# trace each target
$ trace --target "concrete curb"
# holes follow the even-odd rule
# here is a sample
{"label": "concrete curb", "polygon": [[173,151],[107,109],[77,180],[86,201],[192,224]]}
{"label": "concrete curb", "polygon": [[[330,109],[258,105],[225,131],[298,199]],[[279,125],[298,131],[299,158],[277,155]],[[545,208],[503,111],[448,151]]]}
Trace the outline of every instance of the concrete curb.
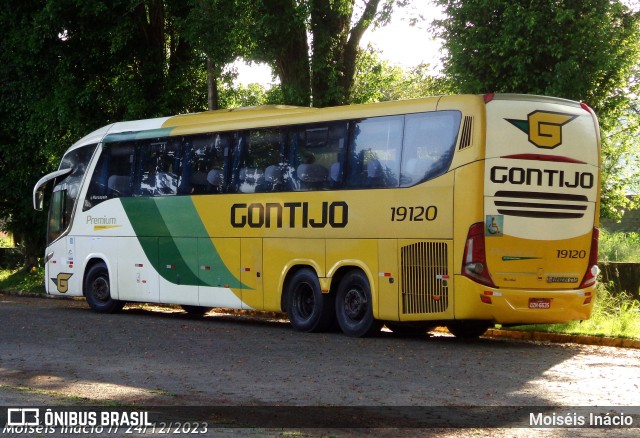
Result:
{"label": "concrete curb", "polygon": [[602,337],[570,334],[561,334],[541,332],[534,332],[510,330],[490,329],[483,336],[491,338],[504,338],[508,339],[547,342],[556,343],[572,343],[586,345],[604,346],[626,348],[631,348],[640,349],[640,340],[621,338]]}

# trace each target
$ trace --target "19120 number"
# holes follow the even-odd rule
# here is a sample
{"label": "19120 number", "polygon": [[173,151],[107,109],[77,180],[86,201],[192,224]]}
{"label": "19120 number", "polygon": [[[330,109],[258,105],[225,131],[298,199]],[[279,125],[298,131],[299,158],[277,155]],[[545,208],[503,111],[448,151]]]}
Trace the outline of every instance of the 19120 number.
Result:
{"label": "19120 number", "polygon": [[406,221],[434,221],[437,217],[438,211],[436,206],[431,205],[425,207],[421,206],[403,207],[405,206],[395,207],[391,207],[391,221],[395,221],[399,222]]}
{"label": "19120 number", "polygon": [[586,257],[586,251],[584,250],[568,250],[564,249],[560,250],[561,249],[557,250],[557,258],[564,259],[568,258],[571,259],[582,259]]}

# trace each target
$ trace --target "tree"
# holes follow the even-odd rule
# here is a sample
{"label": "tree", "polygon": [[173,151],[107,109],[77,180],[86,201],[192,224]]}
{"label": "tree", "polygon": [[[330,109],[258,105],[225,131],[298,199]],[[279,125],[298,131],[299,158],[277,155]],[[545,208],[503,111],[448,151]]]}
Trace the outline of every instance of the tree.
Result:
{"label": "tree", "polygon": [[185,18],[179,21],[179,25],[181,32],[185,37],[203,56],[203,61],[206,62],[208,93],[208,110],[214,110],[220,108],[218,82],[222,80],[224,67],[238,57],[248,53],[251,42],[247,36],[247,19],[243,14],[247,11],[239,5],[239,0],[189,0],[190,9]]}
{"label": "tree", "polygon": [[602,215],[610,215],[617,210],[616,203],[623,198],[624,185],[619,182],[626,177],[619,172],[621,162],[616,157],[626,150],[621,156],[627,155],[634,140],[628,137],[623,141],[619,135],[629,130],[620,130],[620,124],[624,118],[630,123],[631,96],[630,89],[633,72],[640,62],[640,12],[633,12],[619,0],[546,0],[524,1],[502,0],[437,0],[445,8],[446,18],[435,22],[435,26],[443,40],[447,55],[444,60],[445,72],[459,93],[510,92],[549,95],[587,102],[598,114],[603,132],[603,162],[608,164],[603,173]]}
{"label": "tree", "polygon": [[178,0],[23,0],[5,5],[0,11],[0,22],[3,32],[0,42],[0,127],[0,171],[3,176],[0,182],[0,216],[7,219],[6,226],[14,235],[32,263],[43,249],[45,215],[34,212],[31,205],[31,190],[41,175],[52,170],[58,165],[62,152],[83,135],[112,121],[151,117],[204,108],[206,92],[201,60],[190,44],[179,32],[176,24],[189,10]]}
{"label": "tree", "polygon": [[[250,0],[249,14],[255,26],[251,34],[256,44],[252,57],[256,60],[270,63],[280,79],[285,103],[290,104],[321,107],[349,103],[352,89],[360,40],[365,31],[374,23],[384,23],[389,17],[394,5],[406,5],[407,0],[363,0],[361,9],[355,6],[355,0],[304,0]],[[311,35],[311,44],[307,36]]]}
{"label": "tree", "polygon": [[434,76],[429,70],[429,65],[421,64],[406,70],[401,67],[392,65],[387,61],[380,58],[379,52],[370,45],[366,50],[362,50],[357,57],[355,78],[350,98],[350,103],[365,103],[416,98],[447,93],[449,87],[446,78]]}

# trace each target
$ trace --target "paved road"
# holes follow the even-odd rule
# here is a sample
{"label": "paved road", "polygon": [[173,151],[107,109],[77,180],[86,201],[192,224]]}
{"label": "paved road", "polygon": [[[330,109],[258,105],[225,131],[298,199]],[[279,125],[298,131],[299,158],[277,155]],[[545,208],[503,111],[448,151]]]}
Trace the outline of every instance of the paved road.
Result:
{"label": "paved road", "polygon": [[387,332],[371,339],[353,339],[337,333],[307,334],[294,332],[286,321],[259,319],[213,313],[199,319],[192,319],[179,310],[128,308],[118,315],[101,315],[90,312],[83,301],[0,296],[0,405],[101,403],[132,404],[140,406],[179,405],[210,406],[247,405],[358,406],[493,406],[499,412],[501,406],[640,406],[640,350],[565,344],[546,344],[487,339],[467,343],[442,334],[416,338],[399,338]]}

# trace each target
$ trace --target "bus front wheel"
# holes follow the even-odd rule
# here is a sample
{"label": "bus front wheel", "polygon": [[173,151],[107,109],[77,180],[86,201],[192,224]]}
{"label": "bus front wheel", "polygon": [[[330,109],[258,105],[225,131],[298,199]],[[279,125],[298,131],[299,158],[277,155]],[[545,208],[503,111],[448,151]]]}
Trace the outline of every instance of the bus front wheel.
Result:
{"label": "bus front wheel", "polygon": [[373,309],[369,282],[366,276],[362,271],[355,270],[346,274],[339,283],[336,299],[336,316],[341,329],[346,335],[354,337],[363,337],[370,336],[380,331],[383,323],[374,319],[373,314]]}
{"label": "bus front wheel", "polygon": [[313,270],[307,269],[301,269],[294,274],[288,282],[287,293],[287,311],[290,322],[295,330],[305,332],[315,332],[329,329],[333,324],[336,316],[333,312],[333,305],[332,296],[322,293],[318,278]]}
{"label": "bus front wheel", "polygon": [[100,262],[92,266],[87,273],[84,282],[84,293],[88,303],[92,310],[101,313],[115,313],[119,311],[123,308],[125,303],[122,301],[112,299],[110,292],[110,285],[108,269],[104,263]]}

